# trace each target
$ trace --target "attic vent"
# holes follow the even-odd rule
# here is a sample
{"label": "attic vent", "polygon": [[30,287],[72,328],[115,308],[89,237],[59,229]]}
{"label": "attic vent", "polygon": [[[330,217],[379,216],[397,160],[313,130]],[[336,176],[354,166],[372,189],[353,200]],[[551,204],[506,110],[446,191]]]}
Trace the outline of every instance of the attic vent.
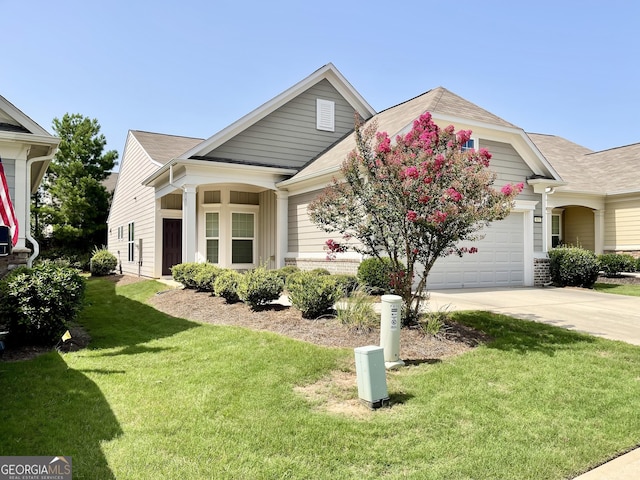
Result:
{"label": "attic vent", "polygon": [[327,100],[321,99],[317,99],[317,129],[320,130],[334,132],[335,130],[335,102]]}

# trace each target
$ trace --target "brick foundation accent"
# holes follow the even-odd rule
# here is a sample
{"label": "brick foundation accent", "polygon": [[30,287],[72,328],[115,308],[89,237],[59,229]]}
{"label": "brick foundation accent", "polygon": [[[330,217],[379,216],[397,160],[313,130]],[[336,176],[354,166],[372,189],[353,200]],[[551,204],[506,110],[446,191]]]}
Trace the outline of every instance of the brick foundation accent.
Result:
{"label": "brick foundation accent", "polygon": [[356,275],[358,267],[360,263],[358,260],[329,260],[319,259],[289,258],[285,258],[285,266],[296,266],[301,270],[312,270],[318,268],[323,268],[327,270],[332,274],[349,274]]}
{"label": "brick foundation accent", "polygon": [[546,258],[534,258],[534,286],[539,287],[543,286],[551,282],[550,265],[550,259]]}
{"label": "brick foundation accent", "polygon": [[0,278],[7,274],[10,270],[19,266],[26,266],[29,257],[31,253],[31,250],[26,248],[14,248],[12,254],[8,256],[0,257]]}

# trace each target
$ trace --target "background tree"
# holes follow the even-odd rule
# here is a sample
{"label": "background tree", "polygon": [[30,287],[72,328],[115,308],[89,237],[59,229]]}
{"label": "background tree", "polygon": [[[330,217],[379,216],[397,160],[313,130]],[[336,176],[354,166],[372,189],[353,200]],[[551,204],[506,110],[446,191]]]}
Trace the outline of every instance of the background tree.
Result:
{"label": "background tree", "polygon": [[118,153],[114,150],[104,152],[106,138],[100,132],[100,125],[96,119],[90,119],[79,114],[65,114],[62,119],[54,118],[53,123],[53,130],[61,140],[56,155],[49,168],[43,183],[44,195],[40,195],[39,204],[35,208],[40,229],[49,224],[52,229],[48,243],[50,248],[61,249],[75,253],[89,253],[93,247],[106,244],[106,223],[110,201],[110,194],[102,184],[116,164]]}
{"label": "background tree", "polygon": [[505,218],[512,208],[514,199],[523,188],[523,184],[507,184],[499,191],[492,188],[497,175],[489,170],[490,153],[486,150],[463,149],[472,131],[461,130],[455,133],[453,125],[441,130],[433,121],[430,114],[426,113],[413,123],[413,128],[405,136],[397,136],[393,145],[387,133],[376,133],[377,125],[373,121],[365,128],[357,124],[355,131],[356,147],[341,166],[342,179],[335,179],[308,208],[312,221],[327,232],[339,232],[345,240],[356,239],[355,245],[328,240],[326,247],[333,253],[350,248],[365,255],[377,257],[389,256],[393,266],[392,286],[403,299],[405,324],[417,319],[426,287],[428,273],[438,258],[453,254],[475,253],[478,249],[459,247],[460,241],[481,239],[481,229],[492,221]]}

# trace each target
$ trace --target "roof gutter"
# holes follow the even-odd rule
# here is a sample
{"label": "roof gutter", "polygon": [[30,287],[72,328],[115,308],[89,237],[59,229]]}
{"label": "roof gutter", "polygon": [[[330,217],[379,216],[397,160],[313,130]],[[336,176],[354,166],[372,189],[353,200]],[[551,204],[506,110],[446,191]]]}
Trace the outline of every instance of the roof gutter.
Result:
{"label": "roof gutter", "polygon": [[[31,165],[37,162],[50,162],[53,158],[57,149],[57,144],[51,147],[49,154],[42,156],[28,159],[26,163],[25,188],[26,217],[29,221],[31,213]],[[39,244],[31,234],[30,227],[25,227],[25,237],[33,246],[33,251],[27,262],[27,267],[31,268],[35,259],[39,256],[40,251]]]}

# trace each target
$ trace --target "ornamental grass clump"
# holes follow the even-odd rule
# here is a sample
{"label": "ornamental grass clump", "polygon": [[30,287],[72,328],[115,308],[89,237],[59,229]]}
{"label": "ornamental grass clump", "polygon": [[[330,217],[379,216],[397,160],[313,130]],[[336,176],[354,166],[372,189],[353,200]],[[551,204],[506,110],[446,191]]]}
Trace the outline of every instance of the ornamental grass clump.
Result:
{"label": "ornamental grass clump", "polygon": [[380,325],[380,318],[374,309],[374,299],[363,289],[361,288],[356,290],[347,298],[342,299],[336,306],[336,317],[340,323],[348,327],[350,330],[361,333],[368,333]]}

